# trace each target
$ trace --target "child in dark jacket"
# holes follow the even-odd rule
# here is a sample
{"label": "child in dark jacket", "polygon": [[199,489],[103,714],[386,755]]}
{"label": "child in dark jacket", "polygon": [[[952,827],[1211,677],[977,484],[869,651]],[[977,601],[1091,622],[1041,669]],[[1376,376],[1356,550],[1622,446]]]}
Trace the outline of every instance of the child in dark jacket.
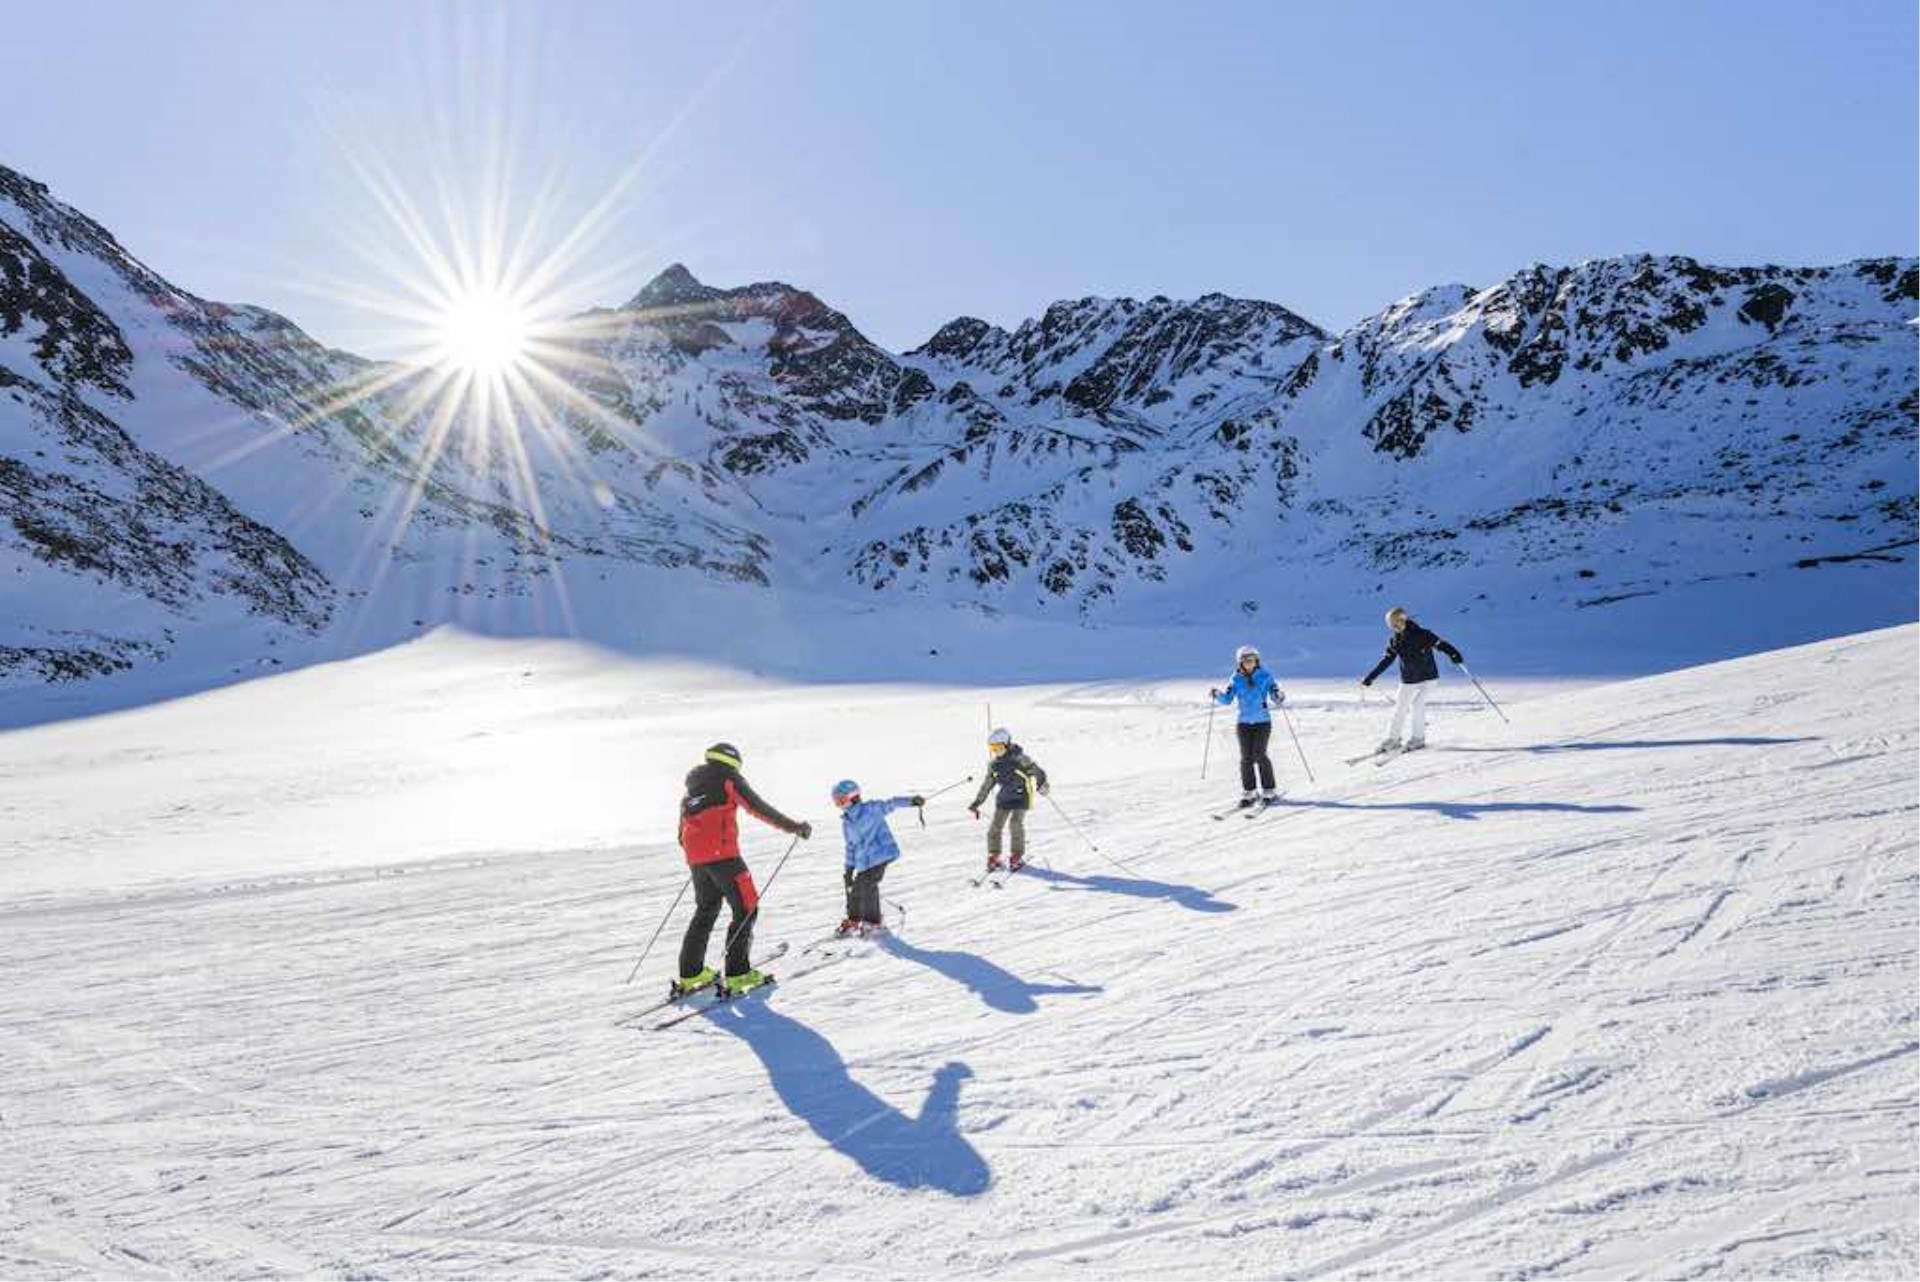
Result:
{"label": "child in dark jacket", "polygon": [[870,935],[884,930],[879,885],[888,865],[900,856],[900,850],[885,817],[896,809],[922,806],[925,800],[919,796],[902,796],[869,802],[862,800],[858,783],[852,780],[842,780],[831,789],[834,802],[840,808],[846,847],[845,883],[846,889],[846,916],[836,933]]}
{"label": "child in dark jacket", "polygon": [[[1024,866],[1025,846],[1024,815],[1031,807],[1034,794],[1048,792],[1047,773],[1014,742],[1008,729],[998,728],[990,732],[988,744],[990,757],[985,778],[968,808],[975,819],[980,818],[980,809],[990,792],[994,794],[995,812],[987,833],[988,873],[1006,869],[1017,872]],[[1011,860],[1003,865],[1001,857],[1003,829],[1011,830]]]}

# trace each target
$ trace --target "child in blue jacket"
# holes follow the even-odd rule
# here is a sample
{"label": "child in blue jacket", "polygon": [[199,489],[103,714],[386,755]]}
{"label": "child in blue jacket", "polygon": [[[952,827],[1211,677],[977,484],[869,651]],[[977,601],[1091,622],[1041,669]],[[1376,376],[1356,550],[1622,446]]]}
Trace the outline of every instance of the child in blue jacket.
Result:
{"label": "child in blue jacket", "polygon": [[833,801],[841,809],[843,833],[846,841],[846,916],[836,933],[842,935],[853,933],[870,934],[883,930],[879,885],[889,863],[898,858],[901,852],[885,818],[892,811],[906,807],[921,807],[925,800],[919,796],[903,796],[871,802],[862,801],[858,783],[843,779],[832,788]]}
{"label": "child in blue jacket", "polygon": [[[1244,808],[1260,803],[1272,805],[1279,801],[1273,765],[1267,751],[1273,725],[1268,706],[1278,707],[1285,702],[1285,696],[1253,647],[1241,645],[1235,653],[1235,674],[1226,688],[1210,690],[1210,695],[1218,705],[1237,704],[1237,734],[1240,751],[1240,769],[1243,791],[1239,805]],[[1257,770],[1261,791],[1254,790]]]}

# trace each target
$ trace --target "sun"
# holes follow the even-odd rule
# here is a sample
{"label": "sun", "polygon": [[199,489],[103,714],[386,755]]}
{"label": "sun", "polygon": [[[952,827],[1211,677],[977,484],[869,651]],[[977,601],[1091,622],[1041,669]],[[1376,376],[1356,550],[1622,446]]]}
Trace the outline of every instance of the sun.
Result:
{"label": "sun", "polygon": [[434,364],[449,365],[474,376],[502,376],[520,368],[528,358],[534,327],[529,311],[503,290],[473,290],[450,296],[437,320],[431,357]]}

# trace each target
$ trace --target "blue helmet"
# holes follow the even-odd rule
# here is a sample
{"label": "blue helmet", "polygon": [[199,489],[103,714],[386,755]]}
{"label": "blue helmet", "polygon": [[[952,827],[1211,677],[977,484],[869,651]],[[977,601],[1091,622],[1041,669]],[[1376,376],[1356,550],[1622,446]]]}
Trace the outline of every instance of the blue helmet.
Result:
{"label": "blue helmet", "polygon": [[850,779],[843,779],[833,786],[831,794],[837,805],[844,806],[859,798],[860,790],[858,783]]}

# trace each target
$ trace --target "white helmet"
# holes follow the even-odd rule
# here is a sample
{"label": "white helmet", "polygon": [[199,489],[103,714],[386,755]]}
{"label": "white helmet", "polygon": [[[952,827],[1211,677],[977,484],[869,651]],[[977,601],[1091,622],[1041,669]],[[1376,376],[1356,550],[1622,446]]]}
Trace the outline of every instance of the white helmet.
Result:
{"label": "white helmet", "polygon": [[1260,657],[1259,653],[1255,647],[1248,645],[1242,645],[1235,650],[1235,667],[1239,666],[1246,658],[1251,657],[1258,661]]}
{"label": "white helmet", "polygon": [[1397,629],[1409,619],[1408,611],[1402,606],[1394,606],[1385,613],[1385,621],[1390,628]]}
{"label": "white helmet", "polygon": [[991,731],[988,737],[988,745],[1010,745],[1012,741],[1011,733],[1006,728],[996,728]]}

